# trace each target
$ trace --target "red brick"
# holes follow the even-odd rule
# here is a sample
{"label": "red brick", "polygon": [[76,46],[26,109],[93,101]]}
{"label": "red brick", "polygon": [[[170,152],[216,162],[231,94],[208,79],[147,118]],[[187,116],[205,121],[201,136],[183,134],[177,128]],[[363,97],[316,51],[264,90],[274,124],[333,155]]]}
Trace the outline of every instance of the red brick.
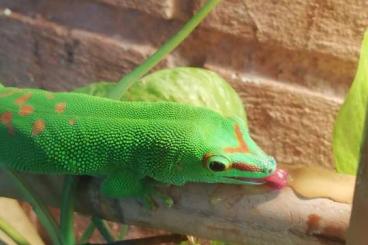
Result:
{"label": "red brick", "polygon": [[100,2],[122,8],[129,8],[141,11],[152,15],[161,17],[165,19],[170,19],[180,17],[187,16],[190,11],[191,4],[191,0],[164,0],[160,1],[154,0],[93,0],[99,2]]}
{"label": "red brick", "polygon": [[[208,18],[204,25],[219,31],[248,39],[254,39],[262,43],[275,43],[288,49],[310,51],[322,53],[356,62],[363,33],[368,25],[368,5],[368,1],[354,1],[354,3],[349,3],[343,0],[315,1],[305,1],[301,0],[293,1],[288,0],[274,1],[238,0],[224,0],[218,7]],[[197,6],[204,3],[205,0],[197,1]]]}
{"label": "red brick", "polygon": [[53,90],[68,89],[98,80],[118,80],[125,73],[131,70],[143,61],[154,50],[148,46],[131,44],[126,42],[122,42],[116,39],[93,33],[80,30],[71,30],[62,26],[52,23],[42,19],[34,19],[13,12],[10,16],[0,16],[0,48],[1,63],[0,70],[0,80],[4,80],[8,84],[20,86],[31,86],[47,88]]}

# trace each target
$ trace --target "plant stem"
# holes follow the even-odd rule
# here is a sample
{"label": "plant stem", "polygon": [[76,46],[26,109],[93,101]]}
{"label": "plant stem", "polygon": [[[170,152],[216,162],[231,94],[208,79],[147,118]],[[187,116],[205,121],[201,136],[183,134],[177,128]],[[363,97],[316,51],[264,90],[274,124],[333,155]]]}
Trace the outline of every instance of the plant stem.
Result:
{"label": "plant stem", "polygon": [[[17,231],[9,224],[4,220],[0,218],[0,230],[2,231],[18,245],[29,245],[30,243]],[[1,245],[1,241],[0,243]]]}
{"label": "plant stem", "polygon": [[13,182],[24,197],[32,206],[39,220],[47,232],[54,245],[62,245],[62,240],[60,236],[60,233],[55,221],[42,201],[38,199],[38,197],[31,192],[30,188],[27,188],[27,185],[18,174],[8,169],[3,169],[13,180]]}
{"label": "plant stem", "polygon": [[127,234],[128,232],[129,226],[125,224],[122,224],[120,230],[120,231],[117,237],[118,240],[123,240]]}
{"label": "plant stem", "polygon": [[114,99],[119,100],[124,92],[135,82],[148,72],[180,44],[182,43],[184,39],[188,37],[189,35],[200,23],[216,6],[221,0],[208,0],[205,4],[178,32],[161,46],[159,50],[158,50],[147,59],[144,63],[140,65],[121,79],[113,88],[109,90],[107,97]]}
{"label": "plant stem", "polygon": [[95,230],[96,227],[94,223],[92,222],[90,222],[87,228],[86,228],[79,241],[79,244],[83,244],[87,243]]}
{"label": "plant stem", "polygon": [[94,215],[91,219],[94,224],[99,231],[100,233],[106,241],[106,242],[110,243],[114,242],[115,239],[113,237],[106,223],[101,219],[95,216]]}
{"label": "plant stem", "polygon": [[74,197],[76,185],[76,178],[77,177],[68,175],[69,176],[65,176],[64,181],[62,195],[62,200],[60,216],[60,225],[63,242],[63,244],[74,245],[75,243],[75,239],[73,225],[74,202]]}

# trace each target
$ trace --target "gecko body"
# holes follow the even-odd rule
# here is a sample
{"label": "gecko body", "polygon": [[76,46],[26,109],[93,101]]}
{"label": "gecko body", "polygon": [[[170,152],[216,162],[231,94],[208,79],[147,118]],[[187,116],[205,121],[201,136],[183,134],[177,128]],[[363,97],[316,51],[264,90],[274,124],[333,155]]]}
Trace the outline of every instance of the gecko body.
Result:
{"label": "gecko body", "polygon": [[263,183],[264,179],[273,174],[276,168],[275,160],[263,152],[252,140],[244,123],[236,118],[226,118],[209,109],[170,102],[124,102],[74,93],[54,93],[38,89],[27,89],[9,88],[0,86],[0,164],[15,170],[34,173],[84,175],[99,176],[103,178],[102,191],[111,197],[138,196],[144,194],[146,179],[151,178],[162,183],[181,185],[187,182],[246,184]]}

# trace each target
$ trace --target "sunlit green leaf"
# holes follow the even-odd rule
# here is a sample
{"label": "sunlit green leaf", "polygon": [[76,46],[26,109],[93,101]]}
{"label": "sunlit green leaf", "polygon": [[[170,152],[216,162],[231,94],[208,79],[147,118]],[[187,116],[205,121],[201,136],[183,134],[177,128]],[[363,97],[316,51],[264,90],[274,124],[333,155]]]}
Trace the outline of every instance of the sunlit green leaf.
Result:
{"label": "sunlit green leaf", "polygon": [[[238,116],[246,121],[246,117],[243,105],[238,95],[230,85],[225,80],[215,73],[211,71],[199,68],[179,67],[178,68],[166,69],[158,71],[148,75],[132,85],[128,90],[120,99],[124,101],[171,101],[205,107],[213,110],[225,116]],[[75,92],[83,93],[103,97],[107,97],[108,90],[114,83],[101,82],[88,85],[88,86],[75,90]]]}
{"label": "sunlit green leaf", "polygon": [[356,174],[358,164],[360,148],[362,141],[363,127],[366,114],[368,98],[368,32],[366,32],[364,38],[362,46],[358,68],[355,78],[346,98],[338,114],[334,130],[333,141],[333,149],[336,166],[337,171],[354,175]]}

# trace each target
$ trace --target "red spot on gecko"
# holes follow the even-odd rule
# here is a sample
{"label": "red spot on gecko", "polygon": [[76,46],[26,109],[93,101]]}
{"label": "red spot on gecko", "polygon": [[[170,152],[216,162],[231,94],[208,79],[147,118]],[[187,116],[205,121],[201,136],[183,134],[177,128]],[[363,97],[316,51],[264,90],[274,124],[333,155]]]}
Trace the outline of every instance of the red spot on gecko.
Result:
{"label": "red spot on gecko", "polygon": [[45,124],[44,120],[40,119],[36,120],[33,124],[32,131],[32,136],[34,136],[38,135],[43,132],[45,128]]}
{"label": "red spot on gecko", "polygon": [[5,124],[7,124],[11,123],[12,119],[12,113],[10,112],[6,112],[2,113],[0,117],[0,121]]}
{"label": "red spot on gecko", "polygon": [[20,107],[19,111],[19,115],[23,116],[27,116],[33,113],[34,110],[32,106],[28,105],[24,105]]}
{"label": "red spot on gecko", "polygon": [[253,172],[262,172],[262,169],[256,166],[242,163],[234,163],[230,166],[233,168],[244,171]]}
{"label": "red spot on gecko", "polygon": [[57,103],[55,106],[55,111],[58,113],[62,113],[64,112],[66,107],[66,103],[62,102],[63,103]]}
{"label": "red spot on gecko", "polygon": [[74,119],[70,119],[68,122],[69,124],[73,126],[74,124],[75,126],[76,120]]}
{"label": "red spot on gecko", "polygon": [[228,147],[224,149],[225,152],[230,153],[246,153],[248,152],[248,148],[245,142],[244,141],[243,136],[240,129],[239,125],[235,125],[234,128],[235,135],[237,139],[238,144],[240,144],[236,147]]}
{"label": "red spot on gecko", "polygon": [[25,104],[32,96],[32,94],[31,93],[27,93],[25,94],[20,97],[16,99],[15,103],[19,105]]}
{"label": "red spot on gecko", "polygon": [[5,112],[0,115],[0,122],[5,125],[5,126],[8,130],[9,134],[13,134],[14,132],[14,130],[12,124],[12,119],[13,117],[11,112]]}
{"label": "red spot on gecko", "polygon": [[50,100],[55,98],[55,95],[49,92],[45,92],[45,96],[47,99],[51,99]]}

